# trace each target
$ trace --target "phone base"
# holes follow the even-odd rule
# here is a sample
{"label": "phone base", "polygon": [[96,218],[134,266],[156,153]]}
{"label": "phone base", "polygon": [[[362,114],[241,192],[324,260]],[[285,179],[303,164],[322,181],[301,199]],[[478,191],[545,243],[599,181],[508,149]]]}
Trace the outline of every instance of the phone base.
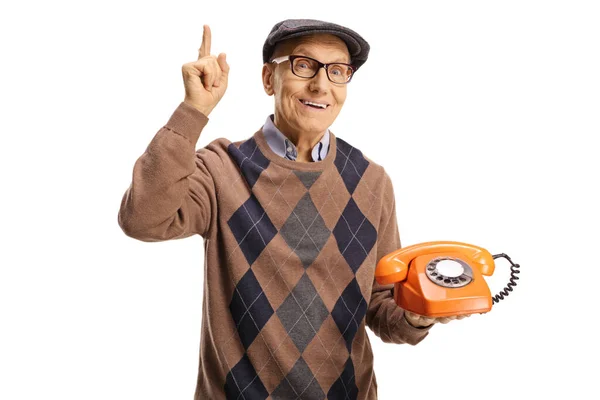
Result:
{"label": "phone base", "polygon": [[478,268],[470,266],[470,261],[459,253],[444,253],[443,258],[447,260],[454,260],[462,264],[469,265],[472,278],[467,284],[455,287],[448,287],[448,285],[436,284],[431,278],[431,272],[432,266],[439,262],[440,254],[430,254],[419,256],[412,261],[406,281],[395,283],[394,292],[394,301],[403,309],[428,317],[439,317],[490,312],[492,305],[492,300],[489,288]]}

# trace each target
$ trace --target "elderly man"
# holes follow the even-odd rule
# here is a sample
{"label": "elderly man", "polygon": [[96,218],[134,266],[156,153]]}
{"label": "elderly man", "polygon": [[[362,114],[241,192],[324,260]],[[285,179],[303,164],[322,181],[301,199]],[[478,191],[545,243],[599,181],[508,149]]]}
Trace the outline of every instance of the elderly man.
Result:
{"label": "elderly man", "polygon": [[373,277],[378,259],[400,247],[392,182],[384,169],[346,141],[336,137],[329,129],[346,101],[347,86],[369,55],[369,44],[353,30],[331,23],[312,20],[286,20],[275,25],[264,43],[262,78],[265,93],[274,96],[274,113],[267,118],[265,124],[248,139],[233,143],[223,137],[196,151],[196,143],[209,115],[227,90],[229,69],[225,55],[211,56],[211,31],[205,26],[198,60],[182,66],[186,97],[135,164],[132,183],[124,195],[119,212],[119,224],[127,235],[145,242],[184,238],[197,233],[204,238],[205,251],[203,309],[199,371],[195,399],[377,399],[377,383],[373,368],[373,356],[365,325],[385,342],[417,344],[426,336],[432,324],[449,320],[433,320],[403,311],[393,302],[392,286],[379,286]]}

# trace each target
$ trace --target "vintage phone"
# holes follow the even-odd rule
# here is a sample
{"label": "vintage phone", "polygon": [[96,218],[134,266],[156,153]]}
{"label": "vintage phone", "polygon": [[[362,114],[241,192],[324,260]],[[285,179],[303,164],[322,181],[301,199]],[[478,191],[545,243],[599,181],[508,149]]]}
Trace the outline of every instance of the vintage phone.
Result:
{"label": "vintage phone", "polygon": [[[376,266],[375,279],[380,284],[394,284],[394,300],[402,308],[420,315],[431,317],[438,317],[487,312],[491,310],[492,305],[507,296],[516,284],[519,265],[513,263],[506,254],[493,255],[484,248],[470,244],[452,241],[433,241],[412,245],[395,251],[381,258]],[[488,276],[493,274],[495,267],[495,258],[506,257],[512,265],[510,282],[501,292],[493,297],[483,275]]]}

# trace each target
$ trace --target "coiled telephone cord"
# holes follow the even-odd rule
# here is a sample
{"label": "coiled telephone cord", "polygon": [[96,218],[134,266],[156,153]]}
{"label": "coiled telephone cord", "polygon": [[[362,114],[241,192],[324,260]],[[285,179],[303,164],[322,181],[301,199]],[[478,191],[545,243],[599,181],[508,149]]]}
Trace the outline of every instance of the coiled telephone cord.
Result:
{"label": "coiled telephone cord", "polygon": [[499,293],[492,297],[493,304],[497,303],[502,300],[512,292],[514,287],[517,285],[516,281],[520,278],[516,275],[520,273],[520,265],[513,263],[509,256],[503,253],[500,254],[492,255],[494,260],[501,257],[506,258],[511,264],[511,275],[509,282],[504,289],[499,292]]}

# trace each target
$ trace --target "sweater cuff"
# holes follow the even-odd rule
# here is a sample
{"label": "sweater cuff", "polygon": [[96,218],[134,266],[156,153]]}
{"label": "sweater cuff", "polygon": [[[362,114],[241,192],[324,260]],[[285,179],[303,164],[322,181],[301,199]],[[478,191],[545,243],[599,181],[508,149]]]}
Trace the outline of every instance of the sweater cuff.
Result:
{"label": "sweater cuff", "polygon": [[398,323],[397,329],[405,334],[407,343],[415,345],[421,341],[427,336],[429,331],[435,324],[425,327],[415,327],[409,323],[403,313],[401,319]]}
{"label": "sweater cuff", "polygon": [[187,138],[192,144],[196,144],[202,130],[208,122],[208,117],[195,108],[182,101],[172,115],[166,124],[165,127]]}

